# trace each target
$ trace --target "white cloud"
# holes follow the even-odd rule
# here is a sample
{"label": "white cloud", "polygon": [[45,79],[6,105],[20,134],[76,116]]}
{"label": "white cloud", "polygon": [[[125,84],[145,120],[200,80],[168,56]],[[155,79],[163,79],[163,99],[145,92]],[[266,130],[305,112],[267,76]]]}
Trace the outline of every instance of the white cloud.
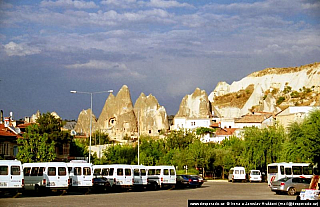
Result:
{"label": "white cloud", "polygon": [[176,1],[168,0],[170,1],[160,0],[150,0],[150,2],[146,4],[150,7],[168,8],[181,7],[193,7],[193,6],[187,3],[180,3]]}
{"label": "white cloud", "polygon": [[42,51],[39,48],[31,46],[26,45],[28,44],[22,43],[18,44],[14,42],[9,42],[8,44],[4,45],[5,52],[6,52],[8,56],[24,56],[36,54],[38,54]]}
{"label": "white cloud", "polygon": [[108,70],[119,71],[123,71],[127,70],[127,66],[125,64],[121,63],[115,63],[106,61],[94,60],[90,60],[89,62],[81,64],[77,64],[67,65],[66,68],[83,69],[97,69]]}
{"label": "white cloud", "polygon": [[103,5],[111,6],[121,8],[131,8],[135,7],[137,2],[135,1],[137,0],[102,0],[100,3]]}
{"label": "white cloud", "polygon": [[41,6],[44,7],[59,7],[66,8],[73,7],[79,9],[87,9],[98,8],[98,6],[92,1],[86,2],[88,1],[78,0],[61,0],[53,1],[49,0],[45,0],[41,2]]}

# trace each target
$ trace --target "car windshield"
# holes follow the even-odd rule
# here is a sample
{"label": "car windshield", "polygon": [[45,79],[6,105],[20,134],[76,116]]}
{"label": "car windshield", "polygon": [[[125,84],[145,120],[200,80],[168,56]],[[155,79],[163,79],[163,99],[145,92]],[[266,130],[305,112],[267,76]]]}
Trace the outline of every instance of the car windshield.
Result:
{"label": "car windshield", "polygon": [[251,175],[260,175],[260,171],[251,171]]}

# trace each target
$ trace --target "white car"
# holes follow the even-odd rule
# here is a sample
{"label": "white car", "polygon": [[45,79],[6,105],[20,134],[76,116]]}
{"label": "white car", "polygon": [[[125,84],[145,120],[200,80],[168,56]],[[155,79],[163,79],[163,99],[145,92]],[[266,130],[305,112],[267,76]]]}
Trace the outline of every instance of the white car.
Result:
{"label": "white car", "polygon": [[261,182],[262,180],[262,176],[260,170],[250,170],[249,173],[249,182]]}

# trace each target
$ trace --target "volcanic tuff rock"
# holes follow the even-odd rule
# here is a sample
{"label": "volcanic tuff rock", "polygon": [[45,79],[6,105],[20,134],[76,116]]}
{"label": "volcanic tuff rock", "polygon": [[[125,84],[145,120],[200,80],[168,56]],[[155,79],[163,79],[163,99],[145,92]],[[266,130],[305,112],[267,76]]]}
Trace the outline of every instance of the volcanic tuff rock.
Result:
{"label": "volcanic tuff rock", "polygon": [[148,134],[151,136],[159,136],[159,132],[162,131],[167,131],[169,128],[168,119],[166,111],[164,107],[159,104],[157,99],[152,95],[151,94],[147,96],[146,97],[144,93],[141,93],[139,97],[136,101],[134,107],[134,111],[138,121],[139,130],[139,134]]}
{"label": "volcanic tuff rock", "polygon": [[[85,133],[83,134],[89,135],[90,133],[90,118],[91,110],[90,108],[86,110],[82,110],[79,115],[78,118],[77,124],[76,124],[74,129],[77,133],[81,134]],[[94,114],[92,112],[92,131],[93,133],[96,129],[96,118]]]}
{"label": "volcanic tuff rock", "polygon": [[[239,117],[248,113],[254,109],[278,113],[281,109],[279,108],[281,103],[276,103],[278,97],[285,98],[288,102],[282,105],[283,109],[285,106],[304,104],[315,105],[319,104],[317,98],[320,91],[320,63],[314,63],[298,67],[284,68],[268,68],[261,71],[255,72],[240,80],[234,82],[230,85],[225,82],[219,82],[213,92],[209,95],[209,99],[217,112],[223,117]],[[220,98],[234,93],[237,98],[240,98],[243,94],[238,92],[242,90],[248,93],[246,94],[251,94],[246,100],[241,107],[236,107],[224,104],[218,103]],[[293,91],[302,91],[306,89],[312,89],[314,98],[307,103],[306,100],[298,100],[289,95]],[[248,90],[249,85],[254,85],[254,89],[252,92]],[[285,90],[289,90],[289,94],[285,94]]]}
{"label": "volcanic tuff rock", "polygon": [[97,124],[97,128],[103,130],[101,131],[107,132],[112,139],[121,140],[126,136],[130,137],[134,135],[137,130],[137,122],[136,117],[133,110],[133,105],[131,99],[130,93],[128,88],[125,84],[120,90],[116,96],[111,93],[106,101],[98,120]]}
{"label": "volcanic tuff rock", "polygon": [[194,92],[190,95],[186,95],[182,100],[180,104],[179,110],[175,117],[197,118],[209,118],[211,114],[211,110],[210,103],[208,99],[208,96],[205,90],[201,90],[197,87]]}

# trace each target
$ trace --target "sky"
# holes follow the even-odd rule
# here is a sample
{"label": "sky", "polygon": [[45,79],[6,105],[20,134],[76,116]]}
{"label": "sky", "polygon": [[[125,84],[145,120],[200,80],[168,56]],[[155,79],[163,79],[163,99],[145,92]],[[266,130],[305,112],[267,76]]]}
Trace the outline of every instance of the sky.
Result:
{"label": "sky", "polygon": [[[55,111],[62,119],[76,120],[81,110],[90,108],[90,94],[71,94],[71,90],[86,92],[96,92],[113,90],[115,96],[123,85],[127,85],[130,91],[133,105],[141,93],[154,95],[161,106],[165,107],[168,115],[175,115],[184,96],[192,93],[198,87],[209,95],[221,80],[230,84],[234,81],[238,81],[253,72],[272,67],[295,67],[320,61],[320,0],[239,0],[235,1],[225,0],[200,1],[196,0],[181,1],[177,0],[60,0],[0,0],[0,109],[4,111],[4,116],[9,116],[9,112],[13,112],[14,120],[34,115],[38,110],[42,113]],[[93,112],[98,118],[109,93],[93,94]]]}

